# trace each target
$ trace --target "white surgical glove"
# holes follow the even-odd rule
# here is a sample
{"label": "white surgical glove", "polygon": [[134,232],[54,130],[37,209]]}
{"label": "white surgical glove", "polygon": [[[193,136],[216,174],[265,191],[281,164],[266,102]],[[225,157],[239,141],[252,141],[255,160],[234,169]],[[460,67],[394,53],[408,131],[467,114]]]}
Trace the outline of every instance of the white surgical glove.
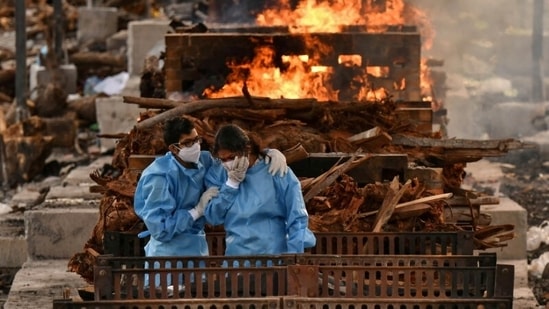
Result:
{"label": "white surgical glove", "polygon": [[248,156],[244,156],[240,157],[236,157],[233,162],[231,166],[225,166],[228,174],[227,186],[228,185],[234,188],[238,188],[240,183],[245,180],[246,172],[249,166],[249,161]]}
{"label": "white surgical glove", "polygon": [[268,170],[270,174],[274,176],[278,173],[282,178],[288,171],[288,167],[286,162],[286,158],[283,153],[276,149],[269,149],[266,154],[265,161],[269,166]]}
{"label": "white surgical glove", "polygon": [[194,208],[189,211],[189,212],[195,221],[196,220],[202,216],[203,216],[206,206],[208,203],[212,198],[217,196],[219,192],[219,188],[217,187],[212,187],[208,189],[202,194],[202,195],[198,203]]}

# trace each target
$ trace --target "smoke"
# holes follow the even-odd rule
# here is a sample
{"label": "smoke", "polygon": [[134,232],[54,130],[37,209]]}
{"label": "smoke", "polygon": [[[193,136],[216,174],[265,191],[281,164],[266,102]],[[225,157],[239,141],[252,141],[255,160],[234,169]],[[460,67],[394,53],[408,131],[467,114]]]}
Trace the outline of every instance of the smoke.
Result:
{"label": "smoke", "polygon": [[[423,57],[444,60],[444,66],[437,69],[445,72],[447,76],[447,90],[445,102],[449,120],[448,128],[449,136],[465,138],[489,138],[522,137],[533,134],[539,129],[533,126],[532,121],[544,108],[531,103],[532,93],[532,48],[533,0],[470,0],[448,1],[426,0],[407,0],[429,17],[434,33],[432,48],[422,50]],[[545,66],[544,76],[549,76],[549,66]],[[546,43],[544,59],[548,59],[548,49]],[[545,21],[546,32],[549,21]],[[546,0],[545,9],[549,7]]]}

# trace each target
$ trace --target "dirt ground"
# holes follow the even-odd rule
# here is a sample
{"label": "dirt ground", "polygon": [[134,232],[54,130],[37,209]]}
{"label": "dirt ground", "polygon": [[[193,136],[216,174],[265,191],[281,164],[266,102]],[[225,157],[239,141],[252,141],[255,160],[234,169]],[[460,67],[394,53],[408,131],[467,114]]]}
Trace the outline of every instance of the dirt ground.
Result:
{"label": "dirt ground", "polygon": [[[549,161],[545,161],[537,152],[529,151],[523,151],[525,152],[506,156],[493,161],[503,163],[507,163],[502,165],[504,176],[501,181],[500,192],[509,197],[525,208],[528,213],[528,226],[538,226],[544,221],[549,219]],[[545,270],[541,278],[537,278],[533,276],[529,275],[529,283],[538,302],[542,305],[547,305],[549,301],[549,265]],[[536,250],[528,252],[527,256],[529,265],[532,260],[537,258],[542,254],[549,251],[549,244],[543,244]]]}

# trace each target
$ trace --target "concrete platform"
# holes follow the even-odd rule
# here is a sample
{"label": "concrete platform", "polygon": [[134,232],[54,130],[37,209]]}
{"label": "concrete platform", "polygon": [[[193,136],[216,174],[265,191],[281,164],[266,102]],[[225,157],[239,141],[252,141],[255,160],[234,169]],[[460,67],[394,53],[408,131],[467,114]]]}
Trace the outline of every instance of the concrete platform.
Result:
{"label": "concrete platform", "polygon": [[0,237],[0,246],[2,253],[0,256],[0,263],[1,267],[19,267],[25,263],[27,259],[27,244],[26,239],[22,236],[15,236],[13,237]]}
{"label": "concrete platform", "polygon": [[74,296],[78,296],[78,289],[86,286],[86,282],[78,275],[67,271],[67,266],[68,260],[62,259],[54,259],[56,260],[27,261],[17,273],[15,277],[7,300],[3,308],[6,309],[33,309],[52,308],[53,300],[63,298],[63,294]]}
{"label": "concrete platform", "polygon": [[500,197],[500,204],[496,205],[485,205],[481,206],[481,213],[489,214],[492,220],[490,225],[501,225],[510,224],[514,225],[514,231],[515,237],[507,242],[507,246],[505,247],[485,250],[488,252],[497,252],[498,259],[507,260],[525,260],[527,256],[526,244],[528,227],[527,222],[527,210],[508,197]]}
{"label": "concrete platform", "polygon": [[92,208],[60,209],[46,209],[29,211],[25,213],[25,224],[28,255],[29,259],[55,259],[70,258],[77,252],[81,251],[84,245],[90,237],[94,227],[98,220],[99,216],[99,212],[97,208]]}

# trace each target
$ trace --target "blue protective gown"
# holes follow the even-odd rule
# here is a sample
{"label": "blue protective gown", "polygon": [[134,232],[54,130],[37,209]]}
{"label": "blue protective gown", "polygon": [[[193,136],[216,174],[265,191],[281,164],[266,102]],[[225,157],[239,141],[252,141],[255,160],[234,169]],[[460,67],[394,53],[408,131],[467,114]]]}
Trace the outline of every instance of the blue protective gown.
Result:
{"label": "blue protective gown", "polygon": [[156,159],[143,172],[137,185],[134,197],[134,208],[136,213],[144,222],[151,236],[145,247],[145,256],[205,256],[209,254],[204,229],[205,221],[204,216],[194,221],[188,211],[195,207],[205,189],[204,182],[205,173],[212,164],[213,160],[210,153],[202,150],[196,169],[186,168],[179,163],[170,151],[163,156]]}
{"label": "blue protective gown", "polygon": [[216,186],[220,187],[219,195],[211,200],[206,208],[204,216],[209,223],[215,225],[223,225],[226,232],[226,248],[225,255],[231,256],[238,255],[278,254],[291,253],[303,253],[305,248],[314,246],[316,242],[315,236],[308,228],[308,215],[306,210],[299,180],[291,170],[283,177],[271,175],[268,171],[268,166],[263,159],[258,159],[255,165],[248,169],[245,179],[237,190],[225,184],[228,176],[222,164],[214,164],[207,173],[205,180],[207,187]]}

